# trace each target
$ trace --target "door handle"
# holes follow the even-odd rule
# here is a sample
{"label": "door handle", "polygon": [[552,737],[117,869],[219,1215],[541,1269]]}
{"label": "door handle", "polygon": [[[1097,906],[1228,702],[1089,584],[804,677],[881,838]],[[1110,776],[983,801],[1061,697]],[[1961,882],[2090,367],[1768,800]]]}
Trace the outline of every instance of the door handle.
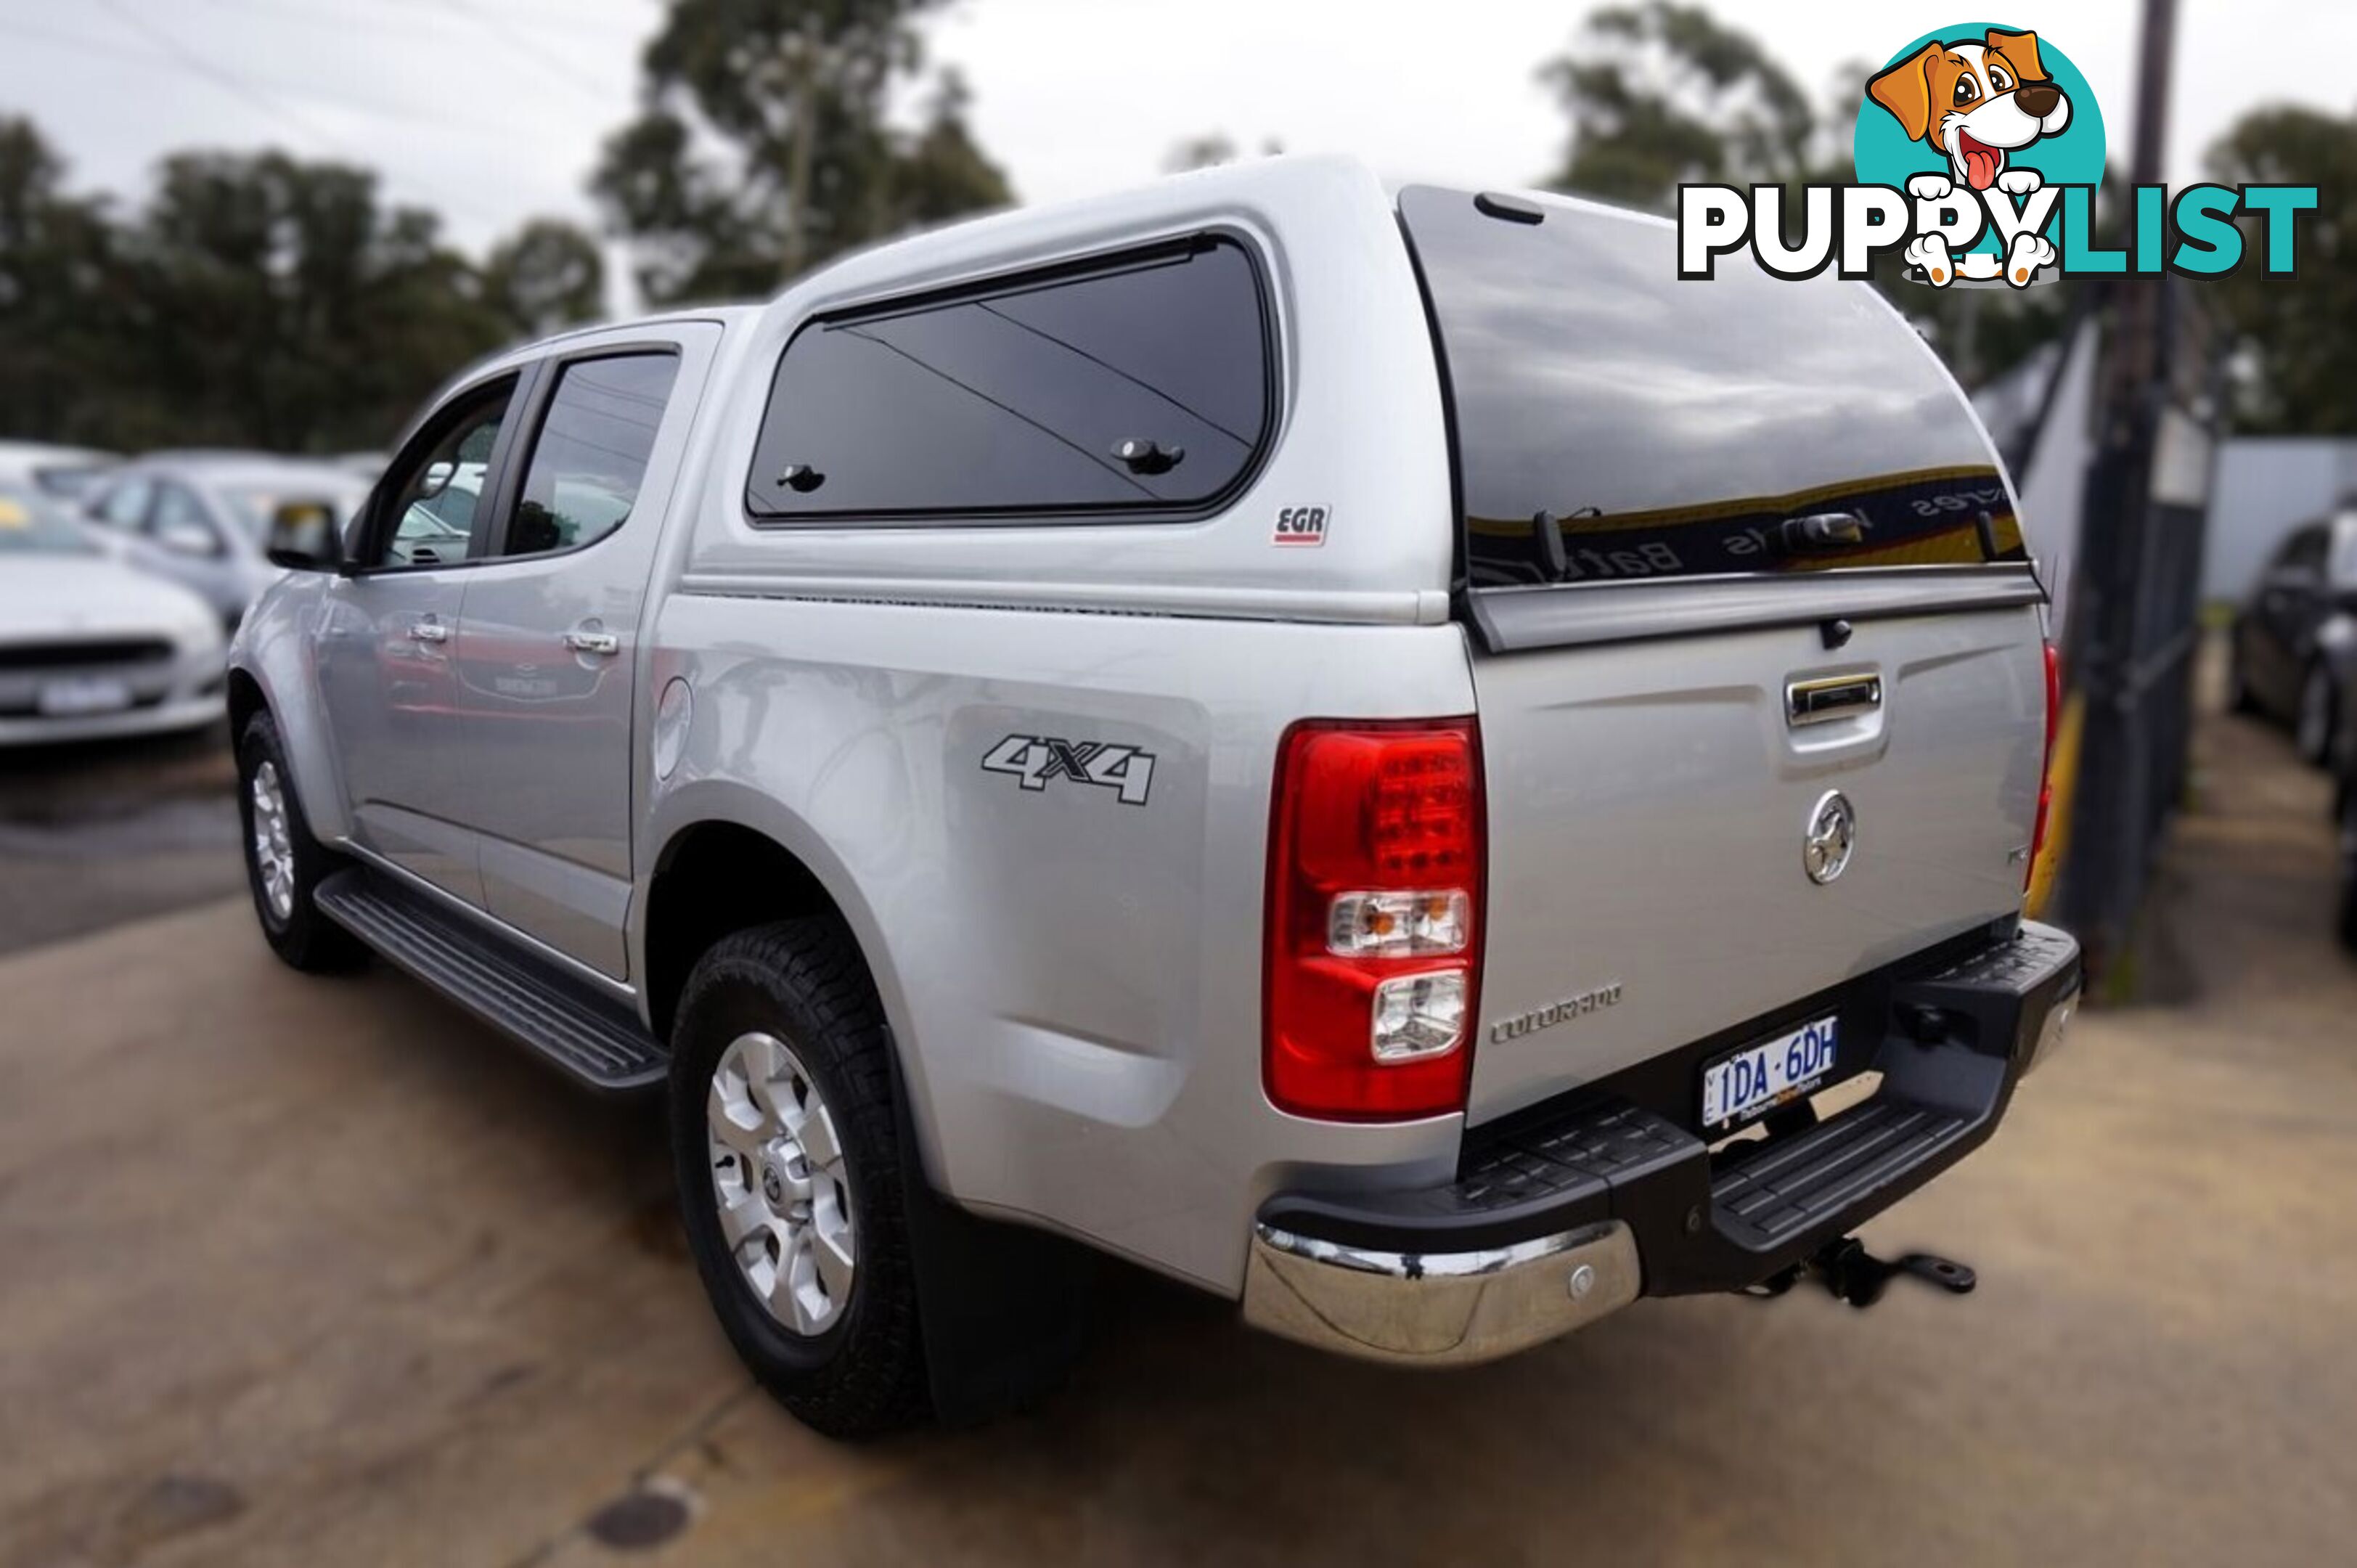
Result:
{"label": "door handle", "polygon": [[1883,699],[1882,682],[1877,674],[1860,674],[1791,682],[1787,686],[1788,724],[1795,727],[1834,721],[1880,707]]}
{"label": "door handle", "polygon": [[603,631],[575,630],[565,633],[563,639],[566,648],[577,653],[609,657],[619,652],[620,642],[618,634]]}
{"label": "door handle", "polygon": [[450,634],[449,628],[437,621],[429,618],[413,622],[408,628],[412,639],[421,643],[431,644],[442,644],[448,640]]}

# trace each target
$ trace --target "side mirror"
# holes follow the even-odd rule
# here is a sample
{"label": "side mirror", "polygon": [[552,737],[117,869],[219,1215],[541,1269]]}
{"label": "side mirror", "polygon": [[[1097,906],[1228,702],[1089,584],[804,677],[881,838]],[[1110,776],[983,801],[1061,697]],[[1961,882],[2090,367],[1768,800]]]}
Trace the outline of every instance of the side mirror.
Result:
{"label": "side mirror", "polygon": [[324,502],[298,501],[279,504],[273,512],[265,542],[265,555],[272,564],[293,571],[330,571],[339,566],[341,553],[332,508]]}
{"label": "side mirror", "polygon": [[441,495],[457,473],[457,465],[449,461],[438,461],[427,467],[419,487],[416,499],[430,500]]}
{"label": "side mirror", "polygon": [[191,520],[181,520],[167,523],[158,529],[155,536],[156,542],[162,549],[178,555],[199,558],[210,558],[221,553],[221,542],[210,528],[202,522]]}

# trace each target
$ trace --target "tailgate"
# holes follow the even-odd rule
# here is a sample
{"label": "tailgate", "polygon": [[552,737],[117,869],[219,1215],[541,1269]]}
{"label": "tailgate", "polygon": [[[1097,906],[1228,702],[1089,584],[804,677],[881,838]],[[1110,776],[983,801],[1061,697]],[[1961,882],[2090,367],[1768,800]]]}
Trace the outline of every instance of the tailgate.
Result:
{"label": "tailgate", "polygon": [[[1860,622],[1849,647],[1829,654],[1813,627],[1479,657],[1474,666],[1488,792],[1488,921],[1469,1112],[1479,1122],[1752,1018],[2018,908],[2041,766],[2045,672],[2034,609],[2014,608],[1936,618]],[[1786,685],[1831,677],[1878,680],[1880,706],[1802,726],[1790,724]],[[1850,861],[1829,883],[1813,881],[1805,864],[1808,832],[1821,799],[1836,790],[1851,803],[1856,828]]]}
{"label": "tailgate", "polygon": [[1959,391],[1909,327],[1862,284],[1772,280],[1740,257],[1722,258],[1717,281],[1679,281],[1669,226],[1579,203],[1532,200],[1539,222],[1499,218],[1462,193],[1412,187],[1400,207],[1429,297],[1451,400],[1463,526],[1464,596],[1480,646],[1473,668],[1486,778],[1491,867],[1469,1114],[1478,1122],[1762,1015],[2018,909],[2040,780],[2046,692],[2038,588],[1996,456]]}

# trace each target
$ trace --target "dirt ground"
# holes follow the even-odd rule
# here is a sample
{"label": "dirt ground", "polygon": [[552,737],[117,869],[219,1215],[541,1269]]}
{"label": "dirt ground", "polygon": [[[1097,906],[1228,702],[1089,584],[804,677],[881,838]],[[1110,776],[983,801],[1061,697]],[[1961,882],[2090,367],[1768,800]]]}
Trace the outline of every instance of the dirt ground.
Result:
{"label": "dirt ground", "polygon": [[1865,1231],[1879,1251],[1929,1246],[1977,1266],[1982,1287],[1961,1300],[1903,1281],[1867,1314],[1818,1295],[1646,1302],[1584,1334],[1486,1369],[1424,1376],[1348,1364],[1247,1333],[1224,1305],[1127,1273],[1109,1290],[1097,1345],[1068,1390],[1039,1412],[992,1427],[845,1448],[806,1434],[750,1388],[709,1318],[677,1238],[653,1114],[583,1099],[420,988],[381,970],[350,982],[306,981],[272,961],[241,901],[210,901],[65,941],[72,849],[0,854],[0,904],[29,936],[0,965],[0,1563],[2303,1563],[2347,1560],[2357,1520],[2357,962],[2332,948],[2326,788],[2271,730],[2220,718],[2202,729],[2200,798],[2167,857],[2145,957],[2179,1004],[2093,1015],[1985,1151]]}

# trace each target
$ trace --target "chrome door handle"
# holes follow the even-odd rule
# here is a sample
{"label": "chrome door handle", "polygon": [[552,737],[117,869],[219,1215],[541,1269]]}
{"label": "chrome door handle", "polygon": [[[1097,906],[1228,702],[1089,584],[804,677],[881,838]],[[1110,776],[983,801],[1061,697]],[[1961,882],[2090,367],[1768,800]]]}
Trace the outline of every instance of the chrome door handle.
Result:
{"label": "chrome door handle", "polygon": [[431,619],[413,622],[409,628],[409,635],[417,642],[429,644],[440,644],[447,641],[450,635],[449,628]]}
{"label": "chrome door handle", "polygon": [[618,653],[621,643],[618,634],[599,631],[576,630],[565,633],[563,639],[566,648],[578,653],[603,656],[610,656]]}
{"label": "chrome door handle", "polygon": [[1788,682],[1786,690],[1789,725],[1801,726],[1835,720],[1880,707],[1884,696],[1880,677],[1867,673]]}

